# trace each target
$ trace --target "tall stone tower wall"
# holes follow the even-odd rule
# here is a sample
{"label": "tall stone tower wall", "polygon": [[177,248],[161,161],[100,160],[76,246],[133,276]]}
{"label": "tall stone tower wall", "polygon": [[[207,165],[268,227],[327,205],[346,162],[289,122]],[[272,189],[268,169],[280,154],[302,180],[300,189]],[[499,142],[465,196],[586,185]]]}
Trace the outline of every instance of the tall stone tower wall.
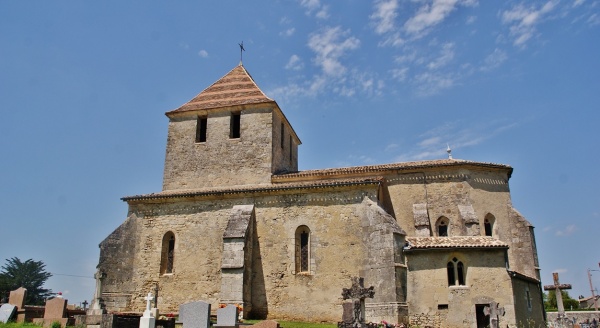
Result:
{"label": "tall stone tower wall", "polygon": [[[209,187],[251,184],[264,184],[270,182],[272,157],[272,129],[266,127],[272,126],[272,107],[253,106],[249,108],[229,108],[200,112],[187,112],[171,118],[169,126],[163,184],[163,190],[196,189]],[[198,117],[207,117],[206,142],[196,142],[196,133],[198,122]],[[240,138],[230,138],[230,124],[232,113],[240,113]]]}

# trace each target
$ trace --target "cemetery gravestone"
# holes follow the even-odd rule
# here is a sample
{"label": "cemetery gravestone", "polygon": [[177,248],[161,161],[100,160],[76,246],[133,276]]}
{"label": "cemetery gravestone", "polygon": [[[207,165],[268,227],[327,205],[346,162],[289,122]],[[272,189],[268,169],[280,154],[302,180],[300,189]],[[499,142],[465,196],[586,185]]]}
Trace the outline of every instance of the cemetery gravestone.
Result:
{"label": "cemetery gravestone", "polygon": [[67,300],[61,297],[57,297],[47,301],[44,311],[44,315],[43,319],[34,319],[34,323],[41,324],[46,327],[50,325],[55,322],[61,323],[61,327],[64,327],[68,325],[72,325],[74,320],[65,317],[67,304]]}
{"label": "cemetery gravestone", "polygon": [[280,328],[280,326],[278,322],[273,320],[265,320],[251,326],[254,328]]}
{"label": "cemetery gravestone", "polygon": [[13,305],[17,307],[20,310],[24,308],[27,291],[27,289],[21,287],[17,289],[10,292],[9,297],[9,301],[8,303]]}
{"label": "cemetery gravestone", "polygon": [[179,310],[179,321],[183,323],[183,328],[206,328],[210,327],[210,318],[211,304],[200,301],[196,302],[192,302],[180,305]]}
{"label": "cemetery gravestone", "polygon": [[354,303],[352,300],[348,301],[347,301],[342,304],[343,310],[342,318],[342,322],[347,325],[351,325],[354,321]]}
{"label": "cemetery gravestone", "polygon": [[143,298],[147,301],[146,309],[143,314],[143,315],[140,319],[139,327],[142,328],[155,328],[155,326],[156,318],[152,316],[151,302],[154,298],[152,294],[148,293],[147,297]]}
{"label": "cemetery gravestone", "polygon": [[214,327],[238,327],[238,310],[237,306],[232,305],[228,305],[224,308],[217,309],[217,325]]}
{"label": "cemetery gravestone", "polygon": [[11,304],[3,304],[0,308],[0,323],[5,323],[12,319],[16,314],[17,307]]}

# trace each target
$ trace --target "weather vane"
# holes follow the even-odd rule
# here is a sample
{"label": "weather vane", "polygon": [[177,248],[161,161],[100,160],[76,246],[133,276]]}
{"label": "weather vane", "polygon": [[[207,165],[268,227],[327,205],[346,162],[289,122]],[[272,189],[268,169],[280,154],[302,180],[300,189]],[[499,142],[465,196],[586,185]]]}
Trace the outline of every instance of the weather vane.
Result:
{"label": "weather vane", "polygon": [[238,44],[240,48],[240,65],[242,65],[243,61],[243,57],[242,55],[244,50],[245,52],[245,49],[243,45],[243,40],[242,42]]}

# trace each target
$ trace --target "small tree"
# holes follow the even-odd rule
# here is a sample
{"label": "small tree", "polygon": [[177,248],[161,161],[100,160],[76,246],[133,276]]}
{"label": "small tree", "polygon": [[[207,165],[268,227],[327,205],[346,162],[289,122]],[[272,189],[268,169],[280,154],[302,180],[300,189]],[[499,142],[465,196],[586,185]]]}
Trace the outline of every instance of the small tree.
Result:
{"label": "small tree", "polygon": [[31,259],[23,261],[16,257],[7,260],[7,263],[1,267],[0,278],[0,298],[8,298],[10,291],[22,287],[27,288],[27,297],[24,303],[32,305],[43,305],[46,299],[53,294],[51,290],[43,288],[44,283],[53,275],[45,271],[45,264],[41,261],[35,261]]}
{"label": "small tree", "polygon": [[[567,291],[561,290],[562,299],[565,310],[578,309],[579,305],[578,301],[570,297]],[[548,310],[552,310],[557,309],[557,301],[556,297],[555,290],[550,290],[547,295],[547,297],[545,293],[544,301],[545,309]]]}

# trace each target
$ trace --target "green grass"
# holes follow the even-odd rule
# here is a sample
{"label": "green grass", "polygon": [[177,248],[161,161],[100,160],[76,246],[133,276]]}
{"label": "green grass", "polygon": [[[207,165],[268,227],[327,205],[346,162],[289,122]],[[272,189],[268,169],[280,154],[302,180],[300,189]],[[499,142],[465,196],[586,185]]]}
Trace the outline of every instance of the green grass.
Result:
{"label": "green grass", "polygon": [[31,327],[39,327],[41,326],[31,323],[20,323],[11,322],[7,323],[0,323],[0,327],[5,328],[12,328]]}

